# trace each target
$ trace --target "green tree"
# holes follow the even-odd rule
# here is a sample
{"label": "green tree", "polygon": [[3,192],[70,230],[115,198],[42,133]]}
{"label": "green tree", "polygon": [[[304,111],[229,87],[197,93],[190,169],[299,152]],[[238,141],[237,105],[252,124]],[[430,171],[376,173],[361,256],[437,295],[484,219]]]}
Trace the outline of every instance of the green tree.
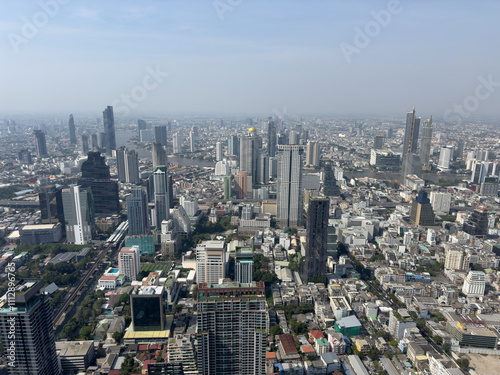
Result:
{"label": "green tree", "polygon": [[82,327],[79,332],[80,337],[84,339],[84,340],[88,340],[92,332],[92,328],[91,327],[87,325],[87,326]]}
{"label": "green tree", "polygon": [[461,358],[456,360],[457,365],[464,371],[469,367],[469,360],[465,358]]}
{"label": "green tree", "polygon": [[112,336],[116,343],[116,344],[120,344],[121,341],[123,337],[123,334],[121,332],[117,331],[115,332],[114,332]]}
{"label": "green tree", "polygon": [[438,345],[442,345],[443,341],[443,338],[442,337],[438,335],[434,335],[433,337],[433,341]]}
{"label": "green tree", "polygon": [[270,328],[270,335],[273,337],[277,335],[279,335],[283,333],[283,331],[279,324],[276,324]]}

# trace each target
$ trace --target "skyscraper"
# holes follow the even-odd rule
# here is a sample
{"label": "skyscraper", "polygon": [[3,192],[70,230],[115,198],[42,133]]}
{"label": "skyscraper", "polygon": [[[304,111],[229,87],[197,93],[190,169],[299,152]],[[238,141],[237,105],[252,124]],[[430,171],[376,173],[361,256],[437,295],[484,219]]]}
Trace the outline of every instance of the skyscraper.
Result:
{"label": "skyscraper", "polygon": [[118,192],[118,182],[110,180],[109,166],[106,165],[104,156],[101,156],[99,152],[89,152],[87,160],[83,162],[81,169],[82,174],[81,179],[78,180],[78,183],[82,188],[91,187],[94,201],[95,213],[98,214],[114,214],[119,212],[120,208]]}
{"label": "skyscraper", "polygon": [[438,164],[438,169],[443,170],[449,170],[451,161],[453,157],[453,148],[452,146],[448,146],[446,147],[442,147],[440,150],[440,154]]}
{"label": "skyscraper", "polygon": [[424,190],[420,190],[416,198],[412,202],[410,218],[410,223],[415,226],[430,226],[434,224],[435,219],[433,210],[426,192]]}
{"label": "skyscraper", "polygon": [[167,165],[167,155],[165,150],[162,145],[158,142],[154,142],[152,145],[152,154],[153,168],[154,168],[161,165]]}
{"label": "skyscraper", "polygon": [[86,155],[89,151],[89,139],[87,134],[82,134],[81,136],[81,140],[82,146],[81,144],[82,149],[82,153]]}
{"label": "skyscraper", "polygon": [[317,167],[319,167],[320,163],[320,150],[318,142],[314,141],[309,141],[307,142],[306,155],[306,165]]}
{"label": "skyscraper", "polygon": [[41,130],[34,130],[33,135],[34,133],[35,139],[35,145],[36,153],[39,158],[47,157],[48,155],[46,142],[45,133]]}
{"label": "skyscraper", "polygon": [[192,131],[190,131],[189,134],[190,152],[196,152],[195,141],[196,141],[196,137],[194,132]]}
{"label": "skyscraper", "polygon": [[44,191],[39,193],[39,200],[41,215],[41,222],[50,224],[61,223],[64,233],[65,229],[64,211],[62,197],[62,189],[58,189],[54,191]]}
{"label": "skyscraper", "polygon": [[196,273],[197,283],[218,283],[220,279],[224,279],[226,272],[226,249],[224,241],[212,240],[208,241],[204,241],[199,244],[196,249]]}
{"label": "skyscraper", "polygon": [[5,300],[10,301],[0,311],[0,331],[3,341],[3,345],[8,355],[14,351],[14,361],[8,360],[12,362],[12,366],[8,366],[9,374],[14,375],[57,375],[62,374],[56,351],[53,327],[53,313],[50,303],[50,298],[42,292],[44,284],[41,280],[31,279],[20,280],[16,285],[14,293],[5,296]]}
{"label": "skyscraper", "polygon": [[383,148],[384,142],[384,137],[380,135],[378,135],[374,137],[374,142],[373,147],[375,150],[379,150]]}
{"label": "skyscraper", "polygon": [[157,166],[153,172],[154,186],[155,208],[156,223],[155,223],[157,231],[161,229],[161,224],[163,220],[169,220],[169,210],[170,208],[169,195],[167,191],[168,185],[168,172],[166,166]]}
{"label": "skyscraper", "polygon": [[267,308],[263,282],[249,284],[241,284],[237,287],[224,284],[215,287],[205,284],[199,285],[198,293],[197,332],[197,344],[198,368],[199,374],[208,375],[212,374],[223,375],[265,375],[265,352],[268,327]]}
{"label": "skyscraper", "polygon": [[329,205],[329,198],[310,198],[307,214],[307,229],[305,264],[303,274],[303,281],[307,282],[309,278],[313,276],[326,274],[327,252]]}
{"label": "skyscraper", "polygon": [[252,178],[252,188],[262,183],[259,179],[258,174],[261,160],[260,156],[262,152],[262,139],[257,133],[255,128],[251,127],[248,131],[247,135],[245,135],[240,138],[240,172],[248,172]]}
{"label": "skyscraper", "polygon": [[216,143],[216,148],[215,146],[216,152],[216,161],[220,161],[222,160],[224,155],[223,154],[223,146],[222,142],[218,141]]}
{"label": "skyscraper", "polygon": [[230,135],[228,138],[228,147],[227,145],[228,155],[240,156],[240,152],[239,139],[237,135]]}
{"label": "skyscraper", "polygon": [[278,183],[277,206],[277,219],[281,227],[294,227],[301,226],[303,221],[302,177],[303,155],[303,146],[299,145],[278,145]]}
{"label": "skyscraper", "polygon": [[93,133],[92,135],[91,133],[91,142],[90,147],[92,151],[97,151],[99,149],[98,140],[97,134]]}
{"label": "skyscraper", "polygon": [[182,153],[182,142],[181,137],[179,132],[177,132],[173,134],[173,154],[178,154]]}
{"label": "skyscraper", "polygon": [[83,188],[77,185],[70,185],[70,187],[62,190],[62,199],[64,214],[64,219],[66,223],[66,230],[67,242],[77,244],[88,244],[92,239],[94,223],[94,204],[92,192],[90,188]]}
{"label": "skyscraper", "polygon": [[488,234],[488,216],[487,207],[479,206],[474,210],[470,216],[465,222],[463,226],[463,230],[467,233],[474,236],[483,236]]}
{"label": "skyscraper", "polygon": [[148,206],[146,194],[142,189],[139,188],[131,190],[131,195],[127,197],[126,201],[127,203],[127,215],[129,224],[128,235],[137,235],[146,234],[149,228],[148,211]]}
{"label": "skyscraper", "polygon": [[127,150],[125,146],[121,146],[116,152],[116,160],[117,166],[118,180],[121,182],[126,182],[126,172],[125,163]]}
{"label": "skyscraper", "polygon": [[420,123],[421,118],[415,118],[415,106],[412,111],[407,113],[406,125],[404,139],[402,157],[403,160],[402,175],[404,177],[409,174],[421,175],[421,164],[419,155],[416,154],[418,146],[418,142]]}
{"label": "skyscraper", "polygon": [[293,130],[289,132],[289,144],[296,145],[298,145],[300,142],[300,134],[298,131],[294,130]]}
{"label": "skyscraper", "polygon": [[71,114],[70,113],[69,120],[69,124],[68,122],[69,127],[70,143],[72,144],[76,144],[77,142],[75,127],[73,115]]}
{"label": "skyscraper", "polygon": [[106,135],[106,142],[105,146],[107,155],[112,155],[112,151],[116,149],[116,140],[114,122],[114,115],[112,106],[108,106],[103,112],[103,119],[104,131]]}
{"label": "skyscraper", "polygon": [[146,121],[142,120],[143,119],[139,119],[137,120],[138,128],[138,137],[140,137],[140,134],[141,130],[145,130],[147,129],[147,125]]}
{"label": "skyscraper", "polygon": [[243,248],[235,253],[235,281],[239,283],[252,283],[253,279],[253,252],[251,248]]}
{"label": "skyscraper", "polygon": [[138,156],[135,150],[131,150],[129,151],[126,147],[122,146],[116,151],[117,163],[118,175],[118,179],[120,182],[124,182],[136,184],[140,183],[139,172]]}
{"label": "skyscraper", "polygon": [[271,157],[275,157],[276,155],[277,138],[276,127],[275,123],[272,119],[272,117],[269,117],[267,127],[267,144],[268,156]]}
{"label": "skyscraper", "polygon": [[156,126],[154,127],[155,137],[155,142],[158,142],[162,144],[162,146],[167,146],[167,131],[166,126]]}
{"label": "skyscraper", "polygon": [[424,122],[423,131],[421,151],[421,157],[423,165],[422,169],[428,171],[431,169],[429,160],[430,158],[430,153],[432,138],[432,132],[433,128],[432,123],[432,115],[430,118]]}
{"label": "skyscraper", "polygon": [[326,163],[324,168],[323,187],[323,193],[324,195],[329,197],[334,196],[338,197],[341,194],[340,189],[337,184],[337,180],[336,180],[334,172],[333,172],[331,163]]}
{"label": "skyscraper", "polygon": [[224,199],[227,200],[231,199],[232,193],[232,175],[229,174],[224,176]]}
{"label": "skyscraper", "polygon": [[486,284],[484,272],[480,271],[469,271],[466,278],[465,277],[464,283],[462,288],[462,292],[469,297],[480,297],[484,296],[485,292],[485,284]]}
{"label": "skyscraper", "polygon": [[118,260],[119,272],[125,276],[129,281],[135,281],[137,276],[140,272],[140,251],[139,246],[133,246],[131,247],[123,247],[120,251],[118,255]]}

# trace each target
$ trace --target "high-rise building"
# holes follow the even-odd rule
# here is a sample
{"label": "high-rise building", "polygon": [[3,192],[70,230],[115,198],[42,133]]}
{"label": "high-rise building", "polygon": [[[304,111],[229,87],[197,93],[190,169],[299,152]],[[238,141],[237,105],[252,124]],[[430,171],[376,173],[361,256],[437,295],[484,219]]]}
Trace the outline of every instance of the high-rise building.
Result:
{"label": "high-rise building", "polygon": [[430,194],[430,202],[434,212],[439,215],[448,215],[451,207],[451,193],[443,192],[438,192],[432,191]]}
{"label": "high-rise building", "polygon": [[157,362],[153,363],[147,363],[147,375],[181,375],[194,374],[198,374],[197,370],[194,372],[187,372],[184,370],[185,366],[182,362]]}
{"label": "high-rise building", "polygon": [[319,167],[320,163],[320,150],[319,143],[316,141],[309,141],[307,142],[306,151],[306,165],[310,166]]}
{"label": "high-rise building", "polygon": [[300,144],[300,134],[298,131],[294,130],[293,130],[289,132],[289,144],[293,145],[297,145]]}
{"label": "high-rise building", "polygon": [[263,185],[267,185],[268,184],[270,175],[269,170],[269,156],[264,153],[263,153],[258,157],[260,158],[260,162],[258,165],[259,168],[258,173],[258,179],[259,183]]}
{"label": "high-rise building", "polygon": [[474,210],[470,216],[465,222],[463,226],[463,230],[467,233],[474,236],[485,236],[488,232],[488,216],[487,207],[479,206]]}
{"label": "high-rise building", "polygon": [[301,226],[303,221],[302,177],[303,155],[303,146],[297,145],[278,145],[278,183],[277,206],[277,220],[281,227],[294,227]]}
{"label": "high-rise building", "polygon": [[305,264],[303,272],[303,281],[307,282],[310,277],[320,275],[326,275],[327,269],[327,259],[328,221],[329,215],[329,198],[311,198],[309,202],[307,213],[307,220],[306,222],[307,228]]}
{"label": "high-rise building", "polygon": [[128,231],[128,235],[139,235],[146,234],[149,228],[148,211],[148,206],[146,194],[143,189],[138,188],[131,190],[131,195],[127,197],[126,201],[127,203],[127,214],[129,226]]}
{"label": "high-rise building", "polygon": [[215,149],[216,151],[216,161],[220,161],[223,159],[224,155],[223,150],[223,146],[222,142],[218,141],[217,140]]}
{"label": "high-rise building", "polygon": [[277,138],[276,127],[275,123],[272,119],[272,117],[269,117],[267,127],[267,148],[268,152],[267,153],[269,157],[275,157],[276,155]]}
{"label": "high-rise building", "polygon": [[77,185],[70,185],[70,187],[62,190],[62,199],[64,214],[64,218],[66,225],[66,234],[68,243],[81,244],[89,243],[92,239],[95,216],[94,218],[94,204],[92,192],[90,188],[83,188]]}
{"label": "high-rise building", "polygon": [[161,224],[163,220],[168,220],[170,207],[169,196],[167,189],[168,189],[168,171],[166,166],[157,166],[153,172],[154,184],[155,210],[156,223],[155,224],[157,229],[161,229]]}
{"label": "high-rise building", "polygon": [[267,307],[263,285],[256,285],[252,284],[239,284],[239,286],[217,285],[213,286],[199,285],[198,293],[197,326],[197,361],[199,374],[235,375],[265,375],[265,359],[266,341],[268,329],[268,320]]}
{"label": "high-rise building", "polygon": [[179,132],[177,132],[173,134],[173,154],[178,154],[182,153],[182,141],[181,136]]}
{"label": "high-rise building", "polygon": [[197,126],[193,126],[192,125],[191,130],[193,133],[195,141],[199,140],[199,127]]}
{"label": "high-rise building", "polygon": [[257,133],[256,128],[250,127],[247,134],[240,137],[240,172],[248,172],[252,178],[252,188],[262,183],[259,179],[259,169],[261,160],[260,156],[262,153],[262,139]]}
{"label": "high-rise building", "polygon": [[480,271],[469,271],[466,277],[462,288],[462,292],[469,297],[480,297],[484,296],[485,292],[485,276],[484,272]]}
{"label": "high-rise building", "polygon": [[92,151],[97,151],[99,148],[98,139],[97,134],[93,133],[92,135],[91,133],[91,142],[90,147]]}
{"label": "high-rise building", "polygon": [[129,281],[135,281],[137,276],[140,272],[140,251],[139,246],[134,246],[130,247],[122,247],[118,255],[118,265],[120,274],[124,275]]}
{"label": "high-rise building", "polygon": [[445,263],[444,265],[445,269],[460,270],[465,271],[469,270],[469,261],[468,263],[469,258],[467,257],[465,252],[463,248],[459,248],[447,247],[445,250]]}
{"label": "high-rise building", "polygon": [[442,147],[440,150],[440,154],[438,164],[438,169],[443,170],[449,170],[451,161],[453,157],[453,148],[452,146],[448,146],[446,147]]}
{"label": "high-rise building", "polygon": [[18,153],[18,161],[23,164],[32,164],[32,156],[29,150],[27,149],[21,149]]}
{"label": "high-rise building", "polygon": [[483,161],[475,160],[472,165],[472,172],[470,181],[471,183],[480,184],[484,182],[488,175],[488,171],[490,164],[489,162]]}
{"label": "high-rise building", "polygon": [[410,223],[415,226],[430,226],[434,224],[435,219],[433,210],[426,192],[424,190],[420,190],[416,198],[412,203],[411,210]]}
{"label": "high-rise building", "polygon": [[421,164],[419,155],[417,153],[420,124],[421,119],[415,117],[415,106],[412,111],[407,113],[406,125],[404,139],[402,157],[403,164],[402,171],[403,178],[408,174],[421,175]]}
{"label": "high-rise building", "polygon": [[109,166],[106,165],[104,156],[101,156],[99,152],[89,152],[87,160],[83,162],[81,169],[81,179],[78,180],[78,184],[83,188],[91,187],[93,196],[95,212],[97,214],[116,214],[121,210],[120,206],[118,192],[118,182],[110,180]]}
{"label": "high-rise building", "polygon": [[165,290],[164,286],[135,286],[131,293],[130,298],[131,313],[133,332],[150,331],[161,331],[165,330]]}
{"label": "high-rise building", "polygon": [[209,241],[204,241],[199,244],[196,249],[196,271],[197,283],[213,283],[217,284],[219,280],[225,278],[226,264],[226,256],[225,241],[211,240]]}
{"label": "high-rise building", "polygon": [[167,165],[167,155],[165,150],[161,144],[155,141],[152,145],[152,154],[153,168],[155,168],[158,166],[163,165]]}
{"label": "high-rise building", "polygon": [[106,135],[106,144],[105,146],[107,155],[112,155],[112,151],[116,149],[116,139],[114,123],[114,115],[112,106],[108,106],[103,112],[103,119],[104,131]]}
{"label": "high-rise building", "polygon": [[194,153],[195,151],[196,153],[196,137],[194,132],[192,131],[189,132],[189,136],[190,152]]}
{"label": "high-rise building", "polygon": [[373,147],[375,150],[379,150],[383,149],[384,143],[384,137],[380,135],[378,135],[374,137],[374,140]]}
{"label": "high-rise building", "polygon": [[232,175],[229,174],[224,176],[224,199],[227,200],[231,199],[232,193]]}
{"label": "high-rise building", "polygon": [[134,150],[129,151],[126,147],[122,146],[116,151],[118,178],[119,182],[124,182],[136,184],[140,184],[139,172],[138,153]]}
{"label": "high-rise building", "polygon": [[421,147],[421,160],[423,165],[422,169],[427,171],[431,169],[430,162],[430,154],[432,139],[432,132],[433,128],[432,123],[432,115],[428,120],[424,121],[422,140]]}
{"label": "high-rise building", "polygon": [[[14,375],[58,375],[62,372],[56,351],[55,340],[53,328],[53,311],[50,305],[50,299],[48,295],[43,293],[44,283],[40,280],[27,279],[18,281],[14,288],[14,293],[9,292],[4,298],[7,302],[0,311],[0,331],[3,341],[3,347],[5,348],[9,374]],[[11,354],[14,358],[9,357]]]}
{"label": "high-rise building", "polygon": [[87,134],[82,134],[81,137],[81,143],[82,153],[86,155],[89,151],[89,138]]}
{"label": "high-rise building", "polygon": [[459,140],[457,144],[456,152],[454,154],[454,158],[455,160],[458,158],[462,159],[463,158],[464,148],[464,142],[463,140]]}
{"label": "high-rise building", "polygon": [[35,146],[37,157],[42,158],[47,157],[48,155],[46,142],[45,133],[41,130],[34,130],[33,135],[34,133],[35,139]]}
{"label": "high-rise building", "polygon": [[53,191],[44,191],[39,193],[39,200],[41,215],[41,222],[45,224],[55,224],[59,222],[63,228],[63,233],[65,230],[65,223],[63,203],[62,196],[62,189],[57,189]]}
{"label": "high-rise building", "polygon": [[[182,374],[189,375],[198,375],[196,360],[194,349],[193,341],[189,335],[177,335],[177,336],[168,340],[167,349],[167,362],[172,365],[176,364],[180,364],[183,366],[183,370]],[[158,373],[158,375],[164,375],[169,373]],[[150,373],[147,375],[155,375],[155,373],[148,372]]]}
{"label": "high-rise building", "polygon": [[238,197],[239,199],[243,199],[247,197],[247,196],[251,197],[252,195],[252,177],[250,173],[245,171],[246,172],[239,172],[237,173],[238,181],[237,189],[238,193]]}
{"label": "high-rise building", "polygon": [[239,156],[240,154],[240,152],[239,139],[237,135],[230,135],[228,138],[228,155]]}
{"label": "high-rise building", "polygon": [[251,248],[242,248],[235,253],[235,281],[239,283],[252,283],[253,279],[253,253]]}
{"label": "high-rise building", "polygon": [[139,119],[137,120],[138,126],[138,135],[139,139],[140,137],[141,130],[147,130],[147,125],[146,121]]}
{"label": "high-rise building", "polygon": [[77,142],[76,133],[73,115],[71,114],[70,113],[68,125],[69,127],[70,143],[72,144],[76,144]]}
{"label": "high-rise building", "polygon": [[157,142],[166,147],[167,145],[167,131],[166,126],[155,126],[154,128],[155,138],[155,142]]}

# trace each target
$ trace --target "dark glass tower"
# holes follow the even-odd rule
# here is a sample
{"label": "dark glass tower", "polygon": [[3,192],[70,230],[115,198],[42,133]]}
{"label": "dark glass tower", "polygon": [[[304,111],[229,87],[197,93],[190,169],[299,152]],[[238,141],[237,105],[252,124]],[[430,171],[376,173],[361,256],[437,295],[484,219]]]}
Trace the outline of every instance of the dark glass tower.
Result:
{"label": "dark glass tower", "polygon": [[112,150],[116,150],[116,139],[114,123],[114,115],[112,106],[108,106],[103,112],[103,116],[104,132],[106,135],[106,142],[105,146],[107,155],[112,155]]}
{"label": "dark glass tower", "polygon": [[48,156],[46,141],[45,134],[42,130],[34,130],[35,142],[36,153],[38,157],[42,158]]}
{"label": "dark glass tower", "polygon": [[407,113],[405,132],[404,138],[402,158],[403,163],[402,172],[403,178],[410,174],[414,174],[418,175],[421,174],[421,164],[420,157],[417,153],[420,124],[421,119],[415,117],[415,106],[412,111]]}
{"label": "dark glass tower", "polygon": [[10,347],[13,343],[15,355],[12,365],[8,367],[10,375],[58,375],[62,373],[57,356],[53,328],[53,316],[48,297],[42,293],[44,284],[41,280],[25,279],[18,282],[15,286],[15,291],[12,298],[8,297],[9,305],[5,305],[0,311],[0,331],[3,341],[3,345],[7,354],[11,351]]}
{"label": "dark glass tower", "polygon": [[127,203],[127,215],[129,224],[128,235],[139,235],[146,234],[149,228],[148,211],[148,205],[147,201],[146,194],[142,189],[131,189],[131,195],[126,199]]}
{"label": "dark glass tower", "polygon": [[167,131],[166,126],[156,126],[154,127],[155,137],[155,142],[157,142],[161,143],[161,145],[166,147],[167,145]]}
{"label": "dark glass tower", "polygon": [[415,226],[430,226],[434,224],[435,218],[433,210],[426,192],[424,190],[420,190],[415,200],[412,202],[410,218],[410,223]]}
{"label": "dark glass tower", "polygon": [[307,214],[307,230],[306,249],[305,264],[303,272],[303,282],[307,282],[311,276],[322,275],[326,274],[328,236],[329,198],[310,198]]}
{"label": "dark glass tower", "polygon": [[57,189],[56,191],[52,191],[42,192],[39,193],[39,202],[40,206],[42,223],[53,224],[59,222],[62,226],[64,232],[65,228],[65,222],[63,206],[62,199],[62,189]]}
{"label": "dark glass tower", "polygon": [[334,172],[330,163],[326,163],[324,168],[323,187],[323,194],[328,197],[333,196],[337,197],[341,195],[340,189],[337,183]]}
{"label": "dark glass tower", "polygon": [[473,212],[468,220],[464,224],[463,228],[465,232],[471,235],[478,236],[485,236],[488,232],[488,216],[486,207],[477,207]]}
{"label": "dark glass tower", "polygon": [[70,113],[69,120],[69,124],[68,122],[69,127],[70,143],[72,144],[76,144],[77,142],[75,127],[73,115],[71,114]]}
{"label": "dark glass tower", "polygon": [[273,157],[277,156],[276,155],[276,151],[277,139],[276,127],[275,122],[271,119],[273,118],[269,117],[267,127],[267,140],[268,156]]}

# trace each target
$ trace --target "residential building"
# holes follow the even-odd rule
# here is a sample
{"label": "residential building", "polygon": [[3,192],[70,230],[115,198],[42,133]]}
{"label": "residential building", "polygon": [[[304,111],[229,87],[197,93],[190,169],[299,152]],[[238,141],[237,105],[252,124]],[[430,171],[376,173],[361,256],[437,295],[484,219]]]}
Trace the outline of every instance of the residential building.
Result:
{"label": "residential building", "polygon": [[128,280],[132,281],[136,280],[137,275],[140,273],[140,251],[138,246],[134,246],[130,247],[123,247],[120,251],[118,255],[118,260],[119,272],[125,276]]}
{"label": "residential building", "polygon": [[224,241],[212,240],[208,241],[204,241],[199,244],[196,249],[196,271],[197,283],[219,283],[219,280],[225,278],[226,266],[226,250]]}
{"label": "residential building", "polygon": [[303,281],[307,282],[310,277],[317,276],[326,275],[328,229],[329,207],[330,202],[328,198],[316,198],[310,198],[307,213],[307,231],[305,251],[306,252],[303,276]]}
{"label": "residential building", "polygon": [[469,271],[466,278],[465,277],[464,283],[462,288],[462,292],[469,297],[479,297],[484,296],[485,292],[485,276],[484,272],[480,271]]}
{"label": "residential building", "polygon": [[62,190],[62,200],[64,213],[67,242],[77,244],[86,244],[92,240],[94,223],[95,223],[95,210],[93,194],[91,189],[82,187],[78,185],[70,185],[70,187]]}
{"label": "residential building", "polygon": [[131,190],[131,195],[126,198],[127,206],[127,215],[129,226],[128,230],[128,234],[132,236],[146,234],[149,230],[148,207],[146,192],[142,189],[139,188]]}
{"label": "residential building", "polygon": [[294,227],[301,226],[303,222],[302,176],[303,156],[303,146],[297,145],[278,145],[278,184],[277,207],[277,221],[281,227]]}

